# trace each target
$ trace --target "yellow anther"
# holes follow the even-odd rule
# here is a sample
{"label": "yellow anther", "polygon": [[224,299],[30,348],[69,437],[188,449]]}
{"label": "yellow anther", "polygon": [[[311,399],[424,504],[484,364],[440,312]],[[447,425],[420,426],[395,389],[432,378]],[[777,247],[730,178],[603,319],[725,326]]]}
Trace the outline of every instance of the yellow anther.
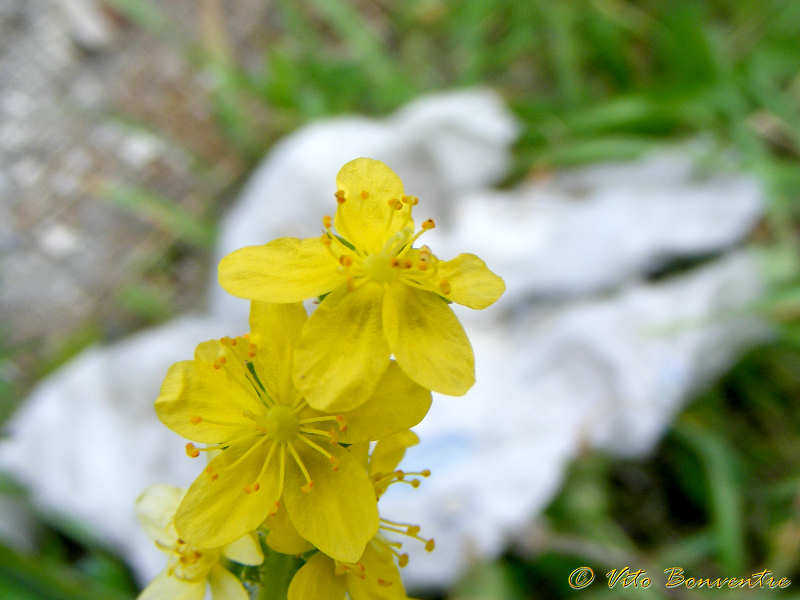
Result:
{"label": "yellow anther", "polygon": [[348,267],[352,265],[353,260],[351,256],[347,255],[341,255],[339,259],[340,264],[343,266]]}
{"label": "yellow anther", "polygon": [[307,494],[311,492],[313,488],[314,484],[313,480],[309,480],[306,484],[301,487],[301,491]]}
{"label": "yellow anther", "polygon": [[216,361],[213,363],[213,367],[215,370],[219,370],[221,368],[220,364]]}
{"label": "yellow anther", "polygon": [[202,422],[202,417],[198,416],[193,416],[192,418],[191,416],[190,422],[195,425],[196,425]]}
{"label": "yellow anther", "polygon": [[269,513],[268,516],[272,516],[276,515],[280,507],[280,502],[276,501],[274,504],[274,506],[272,512]]}
{"label": "yellow anther", "polygon": [[427,270],[429,265],[428,265],[426,261],[420,260],[417,265],[417,268],[422,271],[423,271]]}
{"label": "yellow anther", "polygon": [[424,222],[423,222],[421,226],[423,230],[429,230],[434,228],[435,227],[435,223],[433,219],[429,219]]}
{"label": "yellow anther", "polygon": [[244,493],[249,494],[253,493],[250,485],[246,485],[243,489]]}
{"label": "yellow anther", "polygon": [[225,364],[227,361],[226,357],[222,356],[223,357],[219,357],[219,360],[218,358],[220,364]]}
{"label": "yellow anther", "polygon": [[332,225],[332,219],[329,215],[324,215],[322,221],[323,225],[325,229],[330,229]]}
{"label": "yellow anther", "polygon": [[400,568],[402,568],[406,567],[409,561],[409,557],[408,554],[404,553],[398,557],[398,564]]}
{"label": "yellow anther", "polygon": [[186,444],[185,449],[187,456],[193,458],[197,458],[200,453],[199,451],[193,443],[190,442]]}
{"label": "yellow anther", "polygon": [[331,463],[333,471],[338,471],[339,469],[339,462],[336,456],[332,455],[331,455],[329,459],[330,464]]}
{"label": "yellow anther", "polygon": [[421,528],[417,525],[412,525],[408,527],[407,532],[409,536],[416,537],[420,532]]}
{"label": "yellow anther", "polygon": [[431,473],[431,470],[429,469],[425,469],[419,474],[422,476],[428,478],[426,477],[430,477]]}
{"label": "yellow anther", "polygon": [[446,295],[451,293],[451,286],[450,284],[447,280],[443,280],[439,282],[439,287],[442,293]]}
{"label": "yellow anther", "polygon": [[334,195],[335,195],[336,199],[339,204],[343,204],[345,201],[345,194],[344,190],[337,190]]}
{"label": "yellow anther", "polygon": [[343,416],[337,414],[335,418],[338,424],[339,428],[340,431],[343,432],[347,430],[347,425]]}
{"label": "yellow anther", "polygon": [[402,200],[403,202],[404,203],[409,204],[412,206],[414,206],[418,204],[418,198],[414,196],[403,196]]}
{"label": "yellow anther", "polygon": [[377,581],[378,585],[385,587],[389,587],[393,584],[392,583],[391,581],[387,581],[381,578],[378,578]]}
{"label": "yellow anther", "polygon": [[260,484],[257,482],[256,481],[253,485],[253,491],[256,492],[260,490]]}
{"label": "yellow anther", "polygon": [[389,207],[395,210],[402,210],[403,206],[403,204],[398,198],[394,198],[388,201],[388,203]]}
{"label": "yellow anther", "polygon": [[409,259],[405,259],[402,264],[402,268],[407,269],[408,269],[412,268],[413,264],[411,260]]}
{"label": "yellow anther", "polygon": [[428,552],[432,552],[435,548],[435,543],[434,539],[431,539],[426,542],[425,546],[425,550]]}
{"label": "yellow anther", "polygon": [[410,483],[413,488],[419,488],[421,482],[417,479],[413,479],[415,480],[411,480]]}
{"label": "yellow anther", "polygon": [[331,238],[326,234],[322,234],[321,238],[321,242],[326,246],[331,246],[332,242]]}
{"label": "yellow anther", "polygon": [[362,200],[366,200],[369,196],[369,192],[365,190],[363,190],[362,192],[361,190],[360,196]]}
{"label": "yellow anther", "polygon": [[390,262],[391,267],[395,268],[399,266],[400,262],[400,261],[397,257],[393,257]]}

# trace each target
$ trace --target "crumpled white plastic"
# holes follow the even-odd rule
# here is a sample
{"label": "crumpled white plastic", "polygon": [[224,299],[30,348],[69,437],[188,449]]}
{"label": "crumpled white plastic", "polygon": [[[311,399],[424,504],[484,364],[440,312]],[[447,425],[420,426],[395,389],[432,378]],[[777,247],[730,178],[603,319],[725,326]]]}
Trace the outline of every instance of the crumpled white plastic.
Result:
{"label": "crumpled white plastic", "polygon": [[[757,264],[746,251],[730,252],[752,227],[763,209],[760,189],[751,179],[736,175],[695,178],[686,149],[667,151],[631,164],[595,166],[501,193],[487,189],[504,173],[517,127],[495,93],[479,89],[423,98],[383,120],[345,118],[309,125],[279,143],[255,172],[221,225],[216,258],[244,245],[263,243],[281,235],[317,235],[322,215],[334,212],[334,177],[341,164],[359,155],[383,159],[403,177],[407,190],[421,198],[416,217],[435,216],[439,225],[425,240],[442,259],[464,251],[479,253],[508,283],[507,297],[486,311],[474,312],[456,306],[475,348],[478,384],[463,398],[437,396],[430,414],[418,429],[423,443],[409,450],[405,466],[434,469],[418,490],[395,485],[380,503],[383,515],[419,524],[437,539],[437,550],[429,555],[409,544],[413,557],[405,572],[410,584],[447,584],[476,556],[489,557],[502,550],[507,534],[534,516],[556,492],[567,464],[582,445],[595,445],[629,457],[648,452],[690,393],[725,370],[741,349],[769,335],[764,325],[738,310],[761,294],[763,283]],[[10,438],[0,444],[0,465],[28,484],[38,505],[81,519],[127,556],[144,582],[163,567],[163,557],[137,528],[132,507],[139,492],[154,482],[188,485],[200,467],[183,454],[183,441],[158,422],[151,406],[167,368],[174,361],[191,357],[194,346],[202,340],[246,331],[247,302],[229,296],[211,285],[209,314],[183,317],[110,346],[91,348],[39,384],[9,424]],[[670,259],[723,252],[723,256],[685,275],[649,284],[641,277]]]}

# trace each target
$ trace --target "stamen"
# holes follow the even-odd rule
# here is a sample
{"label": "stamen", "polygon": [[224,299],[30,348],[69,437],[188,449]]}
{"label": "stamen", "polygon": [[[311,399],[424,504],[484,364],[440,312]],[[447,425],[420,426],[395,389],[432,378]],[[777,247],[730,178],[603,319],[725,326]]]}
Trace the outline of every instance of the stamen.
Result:
{"label": "stamen", "polygon": [[441,280],[439,284],[439,287],[443,294],[448,295],[451,291],[451,287],[450,283],[446,280]]}
{"label": "stamen", "polygon": [[350,267],[352,265],[353,261],[352,257],[348,255],[343,255],[339,257],[339,262],[342,266],[346,267]]}
{"label": "stamen", "polygon": [[201,416],[194,416],[190,418],[190,422],[195,425],[196,425],[202,422],[202,420],[203,420]]}
{"label": "stamen", "polygon": [[331,216],[325,215],[322,220],[323,226],[326,230],[330,229],[332,225],[332,220]]}
{"label": "stamen", "polygon": [[420,472],[404,472],[405,475],[409,475],[420,476],[426,478],[431,476],[431,472],[430,469],[425,469]]}
{"label": "stamen", "polygon": [[416,196],[403,196],[402,201],[407,204],[413,206],[417,205],[419,200]]}
{"label": "stamen", "polygon": [[365,190],[363,190],[362,192],[361,190],[360,196],[362,200],[367,200],[365,199],[369,198],[369,192]]}
{"label": "stamen", "polygon": [[199,449],[192,443],[190,442],[186,444],[185,449],[187,456],[193,458],[197,458],[200,453]]}
{"label": "stamen", "polygon": [[426,221],[422,223],[421,228],[426,231],[435,228],[435,221],[432,219],[427,219]]}
{"label": "stamen", "polygon": [[339,425],[339,429],[342,433],[343,432],[347,430],[347,425],[343,416],[341,415],[337,415],[336,414],[335,419]]}
{"label": "stamen", "polygon": [[338,471],[339,467],[338,459],[333,455],[325,450],[319,445],[303,436],[299,436],[299,439],[308,445],[313,449],[317,451],[327,458],[331,464],[334,471]]}
{"label": "stamen", "polygon": [[343,204],[345,201],[345,194],[344,190],[337,190],[334,195],[336,199],[339,204]]}
{"label": "stamen", "polygon": [[296,463],[297,464],[306,480],[306,484],[300,488],[305,493],[309,493],[313,487],[313,482],[303,462],[291,442],[287,442],[286,444]]}
{"label": "stamen", "polygon": [[323,233],[320,239],[323,244],[324,245],[330,248],[332,241],[328,234]]}
{"label": "stamen", "polygon": [[[277,497],[279,501],[283,491],[285,475],[285,446],[282,444],[280,444],[280,450],[279,473],[279,488]],[[277,512],[277,505],[276,510]]]}
{"label": "stamen", "polygon": [[339,417],[335,416],[324,416],[322,417],[316,417],[303,419],[299,421],[299,425],[306,425],[306,424],[330,421],[339,421]]}
{"label": "stamen", "polygon": [[313,435],[318,435],[326,438],[330,438],[331,432],[327,430],[323,430],[314,428],[305,428],[301,427],[299,431],[302,433]]}

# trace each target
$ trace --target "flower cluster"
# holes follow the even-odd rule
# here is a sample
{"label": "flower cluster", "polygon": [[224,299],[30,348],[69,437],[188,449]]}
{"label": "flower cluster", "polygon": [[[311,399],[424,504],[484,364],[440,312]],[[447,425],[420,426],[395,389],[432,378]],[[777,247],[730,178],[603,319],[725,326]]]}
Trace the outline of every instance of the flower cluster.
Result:
{"label": "flower cluster", "polygon": [[[411,214],[419,199],[405,194],[399,177],[381,162],[361,157],[343,166],[336,179],[336,217],[324,216],[322,236],[308,239],[285,238],[235,251],[219,263],[219,282],[229,293],[251,300],[250,333],[200,343],[192,359],[174,364],[168,371],[154,408],[162,423],[188,440],[185,453],[194,458],[205,452],[210,460],[187,491],[160,485],[148,489],[136,503],[141,522],[161,550],[171,556],[166,570],[148,586],[139,598],[203,598],[208,583],[214,600],[249,598],[245,586],[220,562],[224,559],[245,565],[259,565],[263,558],[259,537],[267,551],[301,556],[304,562],[292,579],[288,593],[290,600],[406,599],[398,569],[409,561],[397,536],[413,539],[433,551],[434,541],[422,537],[418,525],[381,518],[377,501],[391,484],[417,485],[430,471],[410,473],[397,469],[406,449],[419,441],[410,429],[421,421],[431,406],[431,390],[462,396],[474,384],[474,358],[470,344],[449,302],[479,309],[489,306],[504,292],[504,283],[477,256],[466,254],[441,262],[428,247],[414,245],[435,223],[427,219],[417,231]],[[318,305],[309,317],[302,302],[316,297]]]}

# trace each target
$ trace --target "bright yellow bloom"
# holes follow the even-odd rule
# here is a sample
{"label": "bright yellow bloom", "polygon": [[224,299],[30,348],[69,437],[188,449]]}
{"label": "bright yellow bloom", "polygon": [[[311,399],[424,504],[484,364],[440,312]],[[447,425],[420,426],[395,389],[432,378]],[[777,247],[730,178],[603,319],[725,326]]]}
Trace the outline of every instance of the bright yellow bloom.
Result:
{"label": "bright yellow bloom", "polygon": [[219,280],[222,287],[235,296],[276,303],[293,302],[329,293],[307,323],[297,350],[294,378],[310,405],[320,410],[351,410],[366,400],[375,389],[393,354],[401,368],[422,387],[453,395],[462,395],[474,384],[474,358],[471,346],[455,314],[442,298],[476,309],[484,309],[500,297],[506,286],[476,255],[462,254],[450,261],[439,261],[427,246],[412,247],[421,234],[435,226],[432,220],[425,221],[415,234],[412,210],[418,199],[404,194],[402,182],[396,174],[380,161],[360,157],[344,165],[337,175],[337,211],[333,223],[330,217],[323,218],[324,233],[321,238],[280,238],[265,245],[242,248],[223,258],[219,266]]}
{"label": "bright yellow bloom", "polygon": [[221,561],[225,558],[247,565],[257,565],[262,563],[263,557],[260,546],[254,535],[248,534],[223,548],[207,549],[197,549],[178,537],[174,524],[174,515],[184,494],[184,490],[168,485],[155,485],[150,487],[137,499],[136,508],[137,516],[146,532],[161,550],[169,556],[168,567],[151,582],[137,600],[201,600],[205,597],[207,585],[211,587],[212,600],[249,600],[249,595],[237,578],[222,566]]}
{"label": "bright yellow bloom", "polygon": [[187,454],[197,457],[201,450],[221,450],[191,486],[175,517],[179,535],[199,548],[220,547],[257,528],[284,503],[289,519],[301,536],[340,561],[356,561],[379,527],[374,491],[365,468],[338,442],[353,443],[382,438],[419,422],[430,408],[430,392],[409,379],[396,364],[390,365],[370,399],[354,411],[333,415],[312,410],[292,383],[291,372],[294,350],[307,316],[301,304],[268,304],[253,302],[250,317],[251,333],[247,336],[204,342],[197,347],[194,360],[179,362],[170,368],[154,408],[164,424],[188,439],[208,445],[203,449],[187,443]]}
{"label": "bright yellow bloom", "polygon": [[[434,550],[434,540],[420,537],[420,528],[416,525],[388,520],[381,518],[380,531],[370,542],[357,563],[346,563],[334,560],[321,552],[314,555],[294,576],[289,589],[289,600],[342,600],[347,592],[351,600],[403,600],[407,598],[398,567],[404,567],[408,562],[408,555],[400,552],[403,544],[386,536],[401,535],[422,542],[428,551]],[[378,442],[369,458],[369,469],[378,499],[391,483],[406,482],[416,487],[419,480],[405,478],[412,473],[395,470],[408,447],[419,442],[414,432],[406,431],[389,437]],[[366,461],[367,444],[357,444],[353,451]],[[291,536],[292,532],[281,530],[278,535],[282,538]],[[431,474],[427,471],[416,474],[426,477]]]}

